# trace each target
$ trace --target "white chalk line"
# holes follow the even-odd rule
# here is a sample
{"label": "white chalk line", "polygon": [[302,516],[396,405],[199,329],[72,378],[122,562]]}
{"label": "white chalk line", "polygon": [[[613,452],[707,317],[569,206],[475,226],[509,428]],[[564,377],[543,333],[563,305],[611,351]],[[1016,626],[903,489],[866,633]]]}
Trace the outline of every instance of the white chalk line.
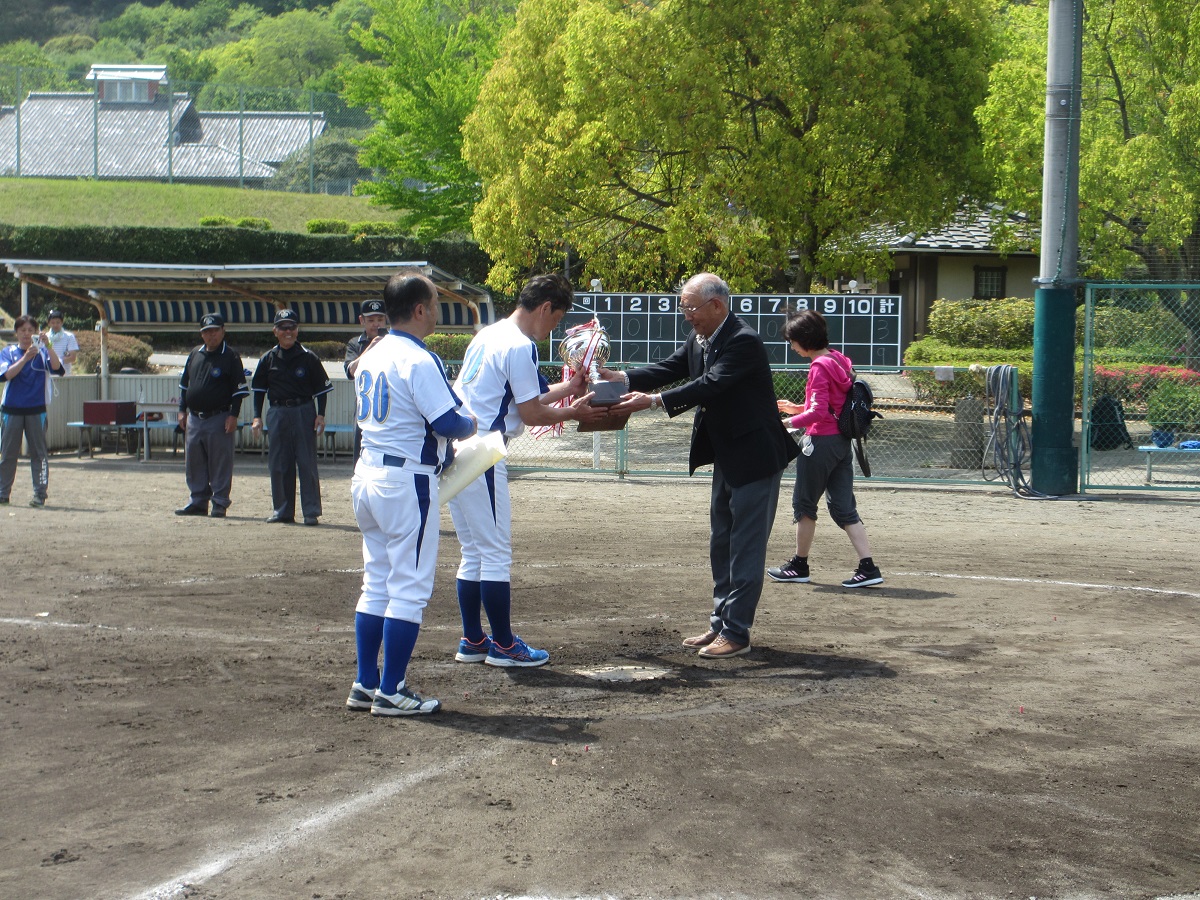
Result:
{"label": "white chalk line", "polygon": [[1190,597],[1200,599],[1200,593],[1135,585],[1117,585],[1016,577],[975,575],[929,572],[893,572],[894,576],[917,577],[926,577],[981,581],[1002,582],[1075,587],[1122,592],[1139,592]]}
{"label": "white chalk line", "polygon": [[461,757],[456,760],[392,780],[355,797],[332,804],[298,822],[281,823],[188,871],[160,883],[136,895],[132,900],[166,900],[180,895],[189,889],[222,873],[240,863],[257,860],[268,854],[274,854],[293,848],[318,833],[328,830],[347,818],[386,801],[410,788],[473,763],[479,762],[500,752],[499,748]]}

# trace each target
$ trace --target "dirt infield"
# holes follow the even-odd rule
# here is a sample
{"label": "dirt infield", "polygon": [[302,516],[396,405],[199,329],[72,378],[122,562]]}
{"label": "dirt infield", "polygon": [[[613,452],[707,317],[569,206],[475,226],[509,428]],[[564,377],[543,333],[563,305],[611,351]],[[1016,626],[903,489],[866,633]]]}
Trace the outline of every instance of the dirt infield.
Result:
{"label": "dirt infield", "polygon": [[[546,669],[510,671],[452,662],[459,631],[453,586],[458,544],[444,515],[437,587],[409,674],[412,685],[446,705],[435,717],[384,722],[342,708],[354,671],[353,616],[362,559],[349,501],[349,464],[326,465],[323,527],[265,526],[270,489],[261,460],[239,459],[229,520],[176,519],[170,511],[185,500],[181,461],[54,458],[48,508],[28,509],[28,469],[20,470],[12,506],[0,507],[5,588],[0,599],[0,670],[4,686],[0,896],[16,898],[492,898],[502,896],[653,898],[1009,898],[1156,897],[1200,891],[1200,579],[1196,565],[1200,503],[1159,498],[1030,503],[996,492],[865,488],[859,498],[887,583],[858,593],[838,586],[853,567],[848,542],[823,518],[813,555],[814,584],[766,586],[749,656],[717,664],[682,650],[679,640],[705,628],[711,585],[706,563],[708,481],[523,476],[515,482],[514,618],[521,634],[553,655]],[[787,559],[794,538],[786,493],[772,541],[771,559]]]}

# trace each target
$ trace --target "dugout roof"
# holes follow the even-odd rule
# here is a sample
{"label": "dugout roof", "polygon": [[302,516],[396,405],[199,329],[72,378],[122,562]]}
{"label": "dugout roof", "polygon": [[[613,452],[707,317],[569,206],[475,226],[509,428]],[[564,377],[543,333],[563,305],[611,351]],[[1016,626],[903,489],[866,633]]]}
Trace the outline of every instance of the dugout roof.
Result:
{"label": "dugout roof", "polygon": [[0,259],[14,278],[87,303],[101,312],[111,331],[133,333],[190,330],[206,312],[219,312],[225,317],[228,331],[247,331],[269,328],[278,309],[289,308],[297,312],[302,326],[357,333],[360,303],[379,298],[389,277],[397,272],[428,275],[437,287],[440,298],[440,331],[476,331],[495,320],[491,297],[486,291],[424,261],[353,263],[210,266]]}

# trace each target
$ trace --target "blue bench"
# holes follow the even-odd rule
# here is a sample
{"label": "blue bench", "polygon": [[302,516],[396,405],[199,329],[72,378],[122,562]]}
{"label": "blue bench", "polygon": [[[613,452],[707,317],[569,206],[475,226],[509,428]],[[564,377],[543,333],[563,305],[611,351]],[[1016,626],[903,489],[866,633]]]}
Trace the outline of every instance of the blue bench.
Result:
{"label": "blue bench", "polygon": [[1173,446],[1167,447],[1160,447],[1153,445],[1140,445],[1137,449],[1141,452],[1146,453],[1146,483],[1153,483],[1152,467],[1154,458],[1158,454],[1200,454],[1200,449],[1186,449]]}

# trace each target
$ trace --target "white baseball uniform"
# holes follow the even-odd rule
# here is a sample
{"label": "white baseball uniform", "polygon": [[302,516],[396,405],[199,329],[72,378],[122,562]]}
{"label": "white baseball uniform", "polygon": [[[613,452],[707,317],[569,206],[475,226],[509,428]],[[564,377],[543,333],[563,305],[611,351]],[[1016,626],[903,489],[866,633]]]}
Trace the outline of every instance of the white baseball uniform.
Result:
{"label": "white baseball uniform", "polygon": [[[478,420],[479,430],[502,431],[506,441],[520,434],[524,428],[516,405],[538,397],[549,389],[549,382],[539,373],[537,346],[509,318],[482,329],[472,340],[465,354],[462,368],[454,386],[469,412]],[[509,582],[512,561],[511,509],[506,462],[502,460],[449,502],[454,525],[462,546],[462,557],[456,577],[466,581]]]}
{"label": "white baseball uniform", "polygon": [[447,439],[434,431],[431,423],[461,404],[452,391],[439,358],[411,335],[392,332],[362,359],[356,374],[357,422],[362,432],[362,450],[352,481],[353,508],[363,537],[364,580],[356,611],[420,624],[433,584],[438,544],[437,474],[448,459]]}

